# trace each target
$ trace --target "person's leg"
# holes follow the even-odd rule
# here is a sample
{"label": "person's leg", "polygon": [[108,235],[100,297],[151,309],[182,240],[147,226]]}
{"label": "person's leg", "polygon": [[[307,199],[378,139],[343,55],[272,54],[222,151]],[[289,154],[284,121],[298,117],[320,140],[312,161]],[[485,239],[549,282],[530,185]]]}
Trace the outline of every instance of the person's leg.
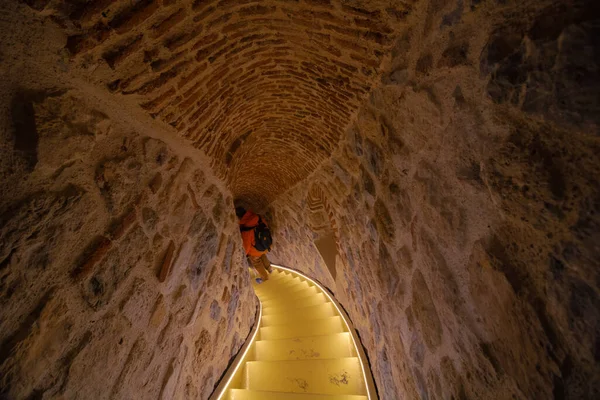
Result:
{"label": "person's leg", "polygon": [[272,273],[272,267],[270,262],[266,254],[262,254],[260,258],[266,270],[270,273]]}
{"label": "person's leg", "polygon": [[251,266],[249,266],[248,269],[250,275],[253,280],[260,277],[258,274],[258,272]]}
{"label": "person's leg", "polygon": [[268,274],[260,257],[257,257],[249,256],[250,261],[255,270],[256,270],[262,279],[264,281],[268,280]]}

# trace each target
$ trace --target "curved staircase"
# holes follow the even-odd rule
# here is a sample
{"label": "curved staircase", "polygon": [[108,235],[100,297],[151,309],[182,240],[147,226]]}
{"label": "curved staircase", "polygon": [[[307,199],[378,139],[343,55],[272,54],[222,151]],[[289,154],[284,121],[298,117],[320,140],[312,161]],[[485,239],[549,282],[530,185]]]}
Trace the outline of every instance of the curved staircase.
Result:
{"label": "curved staircase", "polygon": [[373,400],[377,398],[368,364],[355,332],[350,326],[348,317],[331,296],[315,281],[295,271],[275,265],[269,280],[261,284],[253,284],[261,305],[260,320],[253,333],[211,397],[214,400]]}

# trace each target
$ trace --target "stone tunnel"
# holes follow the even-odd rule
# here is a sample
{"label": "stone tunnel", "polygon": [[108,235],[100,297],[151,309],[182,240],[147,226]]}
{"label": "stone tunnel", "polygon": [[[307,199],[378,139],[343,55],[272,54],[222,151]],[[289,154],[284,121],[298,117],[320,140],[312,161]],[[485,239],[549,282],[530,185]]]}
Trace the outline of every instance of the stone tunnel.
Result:
{"label": "stone tunnel", "polygon": [[590,0],[16,0],[0,3],[0,106],[0,397],[8,399],[207,399],[255,324],[257,305],[240,239],[234,204],[242,204],[263,214],[275,238],[269,258],[318,280],[340,301],[358,330],[381,399],[600,399],[600,5]]}

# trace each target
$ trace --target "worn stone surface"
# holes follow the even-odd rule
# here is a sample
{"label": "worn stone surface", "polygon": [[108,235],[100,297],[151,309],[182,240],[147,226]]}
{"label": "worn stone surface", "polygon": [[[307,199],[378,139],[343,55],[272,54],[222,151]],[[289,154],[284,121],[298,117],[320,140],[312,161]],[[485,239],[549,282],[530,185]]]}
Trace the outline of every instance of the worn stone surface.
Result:
{"label": "worn stone surface", "polygon": [[[211,158],[213,167],[219,176],[228,180],[235,195],[255,205],[263,205],[305,177],[329,156],[342,134],[345,123],[354,113],[378,77],[398,27],[412,11],[412,1],[391,3],[380,1],[264,1],[192,0],[164,2],[157,0],[132,2],[128,0],[87,2],[60,0],[34,9],[51,14],[66,36],[65,51],[72,65],[84,69],[94,69],[95,78],[108,91],[131,97],[151,116],[171,125],[194,146],[202,150]],[[254,169],[263,170],[273,163],[278,163],[280,174],[253,174]]]}
{"label": "worn stone surface", "polygon": [[[208,398],[219,376],[246,336],[256,308],[243,265],[233,210],[233,198],[263,209],[275,236],[272,258],[318,278],[338,296],[360,332],[382,398],[583,399],[599,397],[598,345],[600,334],[598,265],[600,177],[598,42],[600,9],[593,0],[468,0],[128,1],[25,0],[1,3],[0,100],[0,366],[3,395],[19,398]],[[336,241],[337,265],[326,267],[313,241],[326,236]]]}
{"label": "worn stone surface", "polygon": [[[188,197],[212,187],[212,195],[202,204],[223,203],[223,188],[212,174],[161,140],[126,131],[103,112],[86,104],[71,91],[29,94],[17,88],[11,104],[2,103],[3,113],[14,120],[4,121],[2,158],[16,157],[15,164],[24,166],[20,171],[3,169],[2,174],[19,174],[19,181],[9,188],[4,181],[0,205],[0,360],[2,397],[13,398],[180,398],[187,384],[207,395],[254,322],[256,303],[241,254],[241,244],[236,224],[224,223],[222,216],[204,215]],[[19,144],[19,151],[13,153],[6,146],[11,132],[36,143]],[[208,333],[211,352],[199,357],[198,340]],[[232,243],[226,257],[216,252],[219,238]],[[222,316],[231,322],[224,331],[215,320]],[[154,184],[157,175],[164,177],[163,185]],[[221,296],[224,291],[233,294],[229,298]]]}
{"label": "worn stone surface", "polygon": [[[415,19],[395,44],[391,66],[363,106],[330,160],[301,184],[270,205],[275,227],[274,259],[317,277],[334,291],[352,317],[366,346],[382,398],[536,398],[579,399],[596,398],[600,392],[597,344],[600,333],[598,278],[600,253],[598,207],[600,164],[597,118],[599,108],[597,46],[598,7],[592,2],[472,2],[433,2],[415,10]],[[312,191],[318,186],[336,229],[340,254],[334,280],[314,246],[313,237],[324,228],[314,227]]]}

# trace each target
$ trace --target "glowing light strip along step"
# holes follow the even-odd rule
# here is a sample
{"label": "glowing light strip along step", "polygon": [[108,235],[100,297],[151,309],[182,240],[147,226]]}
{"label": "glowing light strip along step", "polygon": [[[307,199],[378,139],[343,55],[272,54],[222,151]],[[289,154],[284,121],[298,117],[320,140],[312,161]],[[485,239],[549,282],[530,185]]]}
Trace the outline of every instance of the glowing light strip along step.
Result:
{"label": "glowing light strip along step", "polygon": [[258,319],[247,341],[213,393],[210,400],[376,400],[377,396],[372,376],[363,349],[346,313],[329,293],[319,283],[299,272],[282,266],[272,265],[275,269],[267,282],[253,285],[260,304]]}

